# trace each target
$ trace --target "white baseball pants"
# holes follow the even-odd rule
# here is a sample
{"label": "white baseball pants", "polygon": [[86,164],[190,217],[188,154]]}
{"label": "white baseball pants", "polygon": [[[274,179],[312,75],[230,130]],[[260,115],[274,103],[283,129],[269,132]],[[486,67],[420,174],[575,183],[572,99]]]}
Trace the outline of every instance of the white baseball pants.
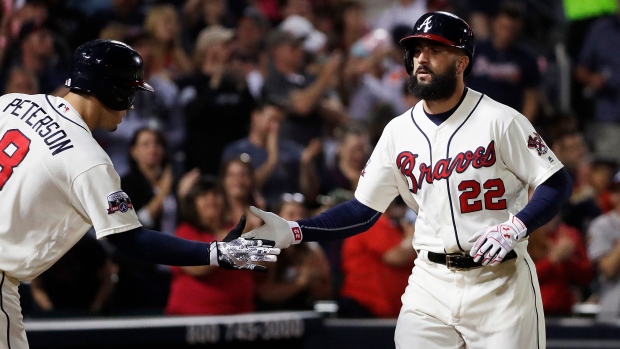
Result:
{"label": "white baseball pants", "polygon": [[8,276],[2,271],[0,271],[0,349],[25,349],[29,348],[22,316],[18,290],[19,282],[17,279]]}
{"label": "white baseball pants", "polygon": [[527,253],[524,244],[518,244],[517,251],[518,257],[493,267],[485,267],[461,271],[450,271],[446,266],[428,261],[425,250],[421,252],[415,263],[408,285],[402,298],[403,303],[395,331],[395,343],[397,349],[498,349],[544,349],[546,345],[544,317],[541,297],[534,263]]}

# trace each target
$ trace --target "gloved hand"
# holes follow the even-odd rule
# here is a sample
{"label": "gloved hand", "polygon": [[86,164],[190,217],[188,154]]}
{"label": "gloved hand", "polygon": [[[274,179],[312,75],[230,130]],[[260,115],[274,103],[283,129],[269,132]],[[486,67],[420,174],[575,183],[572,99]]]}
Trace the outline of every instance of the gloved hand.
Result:
{"label": "gloved hand", "polygon": [[516,245],[519,240],[525,237],[527,233],[527,229],[524,223],[518,218],[510,213],[510,218],[505,222],[494,226],[488,227],[475,233],[469,240],[470,243],[476,242],[470,251],[470,256],[474,257],[474,262],[482,261],[482,265],[487,265],[494,266],[500,263],[503,259]]}
{"label": "gloved hand", "polygon": [[260,239],[267,239],[275,241],[275,248],[285,248],[293,244],[299,244],[302,240],[302,233],[298,223],[292,221],[288,221],[271,212],[266,212],[256,207],[251,206],[250,211],[265,222],[265,224],[242,235],[242,238],[251,239],[257,238]]}
{"label": "gloved hand", "polygon": [[264,261],[269,262],[275,262],[280,251],[280,248],[274,248],[274,241],[258,239],[257,240],[241,238],[241,233],[245,227],[246,218],[243,215],[236,227],[231,230],[221,242],[211,242],[209,250],[210,265],[219,266],[226,269],[233,269],[250,270],[266,272],[267,268],[264,266],[252,263]]}

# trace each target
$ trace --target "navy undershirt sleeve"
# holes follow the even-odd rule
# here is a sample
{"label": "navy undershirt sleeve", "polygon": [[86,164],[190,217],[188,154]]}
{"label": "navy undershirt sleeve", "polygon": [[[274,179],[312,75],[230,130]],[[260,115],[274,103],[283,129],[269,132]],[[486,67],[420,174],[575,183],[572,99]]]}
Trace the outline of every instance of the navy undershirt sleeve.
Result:
{"label": "navy undershirt sleeve", "polygon": [[184,239],[168,235],[161,232],[151,230],[141,227],[124,232],[107,236],[107,240],[117,248],[121,252],[129,257],[159,264],[180,266],[209,265],[209,243],[198,242]]}
{"label": "navy undershirt sleeve", "polygon": [[572,193],[572,180],[567,170],[562,168],[537,187],[534,192],[528,204],[519,212],[515,215],[526,225],[528,235],[548,222],[558,214]]}
{"label": "navy undershirt sleeve", "polygon": [[302,231],[304,241],[316,241],[339,240],[361,233],[369,229],[380,218],[381,212],[375,210],[361,203],[357,199],[353,199],[335,206],[314,217],[297,221]]}

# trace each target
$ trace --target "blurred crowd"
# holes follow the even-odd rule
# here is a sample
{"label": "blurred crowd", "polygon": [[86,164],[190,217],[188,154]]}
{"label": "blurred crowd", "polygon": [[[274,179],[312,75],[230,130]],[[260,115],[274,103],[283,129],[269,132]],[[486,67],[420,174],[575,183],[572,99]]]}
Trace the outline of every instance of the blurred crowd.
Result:
{"label": "blurred crowd", "polygon": [[[251,204],[274,212],[289,220],[302,219],[352,197],[362,170],[386,123],[419,102],[408,92],[408,76],[403,64],[404,51],[398,44],[421,15],[432,10],[451,11],[470,22],[476,37],[475,58],[466,85],[521,112],[531,121],[574,178],[573,196],[557,218],[531,234],[528,248],[536,264],[546,316],[570,316],[579,302],[599,305],[601,320],[620,317],[620,175],[616,175],[620,161],[620,57],[614,51],[620,41],[619,0],[578,1],[408,0],[2,0],[0,28],[0,84],[3,93],[40,93],[62,96],[73,50],[85,41],[98,38],[121,40],[138,50],[144,59],[146,80],[158,93],[137,95],[135,103],[115,132],[93,134],[112,159],[143,226],[192,240],[222,239],[243,214],[249,217],[246,231],[263,223],[248,212]],[[370,231],[346,240],[322,243],[305,242],[286,249],[266,274],[226,270],[213,267],[170,267],[129,260],[89,232],[68,254],[40,277],[21,286],[24,317],[101,316],[143,314],[233,314],[271,310],[312,309],[317,300],[337,302],[340,317],[397,317],[403,292],[416,255],[411,245],[416,216],[398,197]]]}

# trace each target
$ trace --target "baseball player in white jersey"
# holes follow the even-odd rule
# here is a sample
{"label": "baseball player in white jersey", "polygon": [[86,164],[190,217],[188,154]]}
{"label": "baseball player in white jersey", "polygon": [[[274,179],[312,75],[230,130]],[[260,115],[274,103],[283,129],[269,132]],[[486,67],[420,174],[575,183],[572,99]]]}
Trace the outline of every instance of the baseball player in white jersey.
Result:
{"label": "baseball player in white jersey", "polygon": [[[247,233],[243,237],[272,239],[280,249],[303,240],[312,241],[344,238],[367,230],[398,194],[418,215],[413,243],[418,255],[404,295],[395,333],[396,348],[422,348],[517,349],[545,347],[544,316],[535,267],[527,252],[527,234],[548,221],[558,212],[571,193],[571,180],[563,166],[524,116],[478,92],[465,87],[463,77],[468,74],[474,57],[474,37],[469,25],[459,17],[445,12],[430,12],[421,17],[413,28],[413,33],[400,41],[406,50],[405,65],[411,75],[410,91],[422,100],[410,110],[392,120],[385,128],[359,180],[354,199],[334,207],[315,217],[294,222],[284,220],[276,215],[253,208],[253,212],[265,221],[264,225]],[[528,187],[536,188],[528,203]]]}
{"label": "baseball player in white jersey", "polygon": [[107,40],[95,40],[82,45],[75,52],[70,78],[66,84],[71,90],[64,98],[44,95],[8,94],[0,98],[0,349],[26,349],[28,345],[23,323],[18,291],[19,282],[32,280],[61,258],[93,225],[98,238],[106,238],[120,250],[130,256],[170,265],[215,265],[232,269],[264,270],[264,266],[255,265],[253,261],[274,261],[279,251],[270,241],[249,241],[239,237],[243,228],[245,219],[221,242],[201,243],[180,239],[142,228],[129,197],[121,190],[120,179],[107,155],[92,136],[91,131],[96,128],[114,130],[132,104],[137,90],[154,91],[142,78],[142,60],[137,52],[123,43]]}

